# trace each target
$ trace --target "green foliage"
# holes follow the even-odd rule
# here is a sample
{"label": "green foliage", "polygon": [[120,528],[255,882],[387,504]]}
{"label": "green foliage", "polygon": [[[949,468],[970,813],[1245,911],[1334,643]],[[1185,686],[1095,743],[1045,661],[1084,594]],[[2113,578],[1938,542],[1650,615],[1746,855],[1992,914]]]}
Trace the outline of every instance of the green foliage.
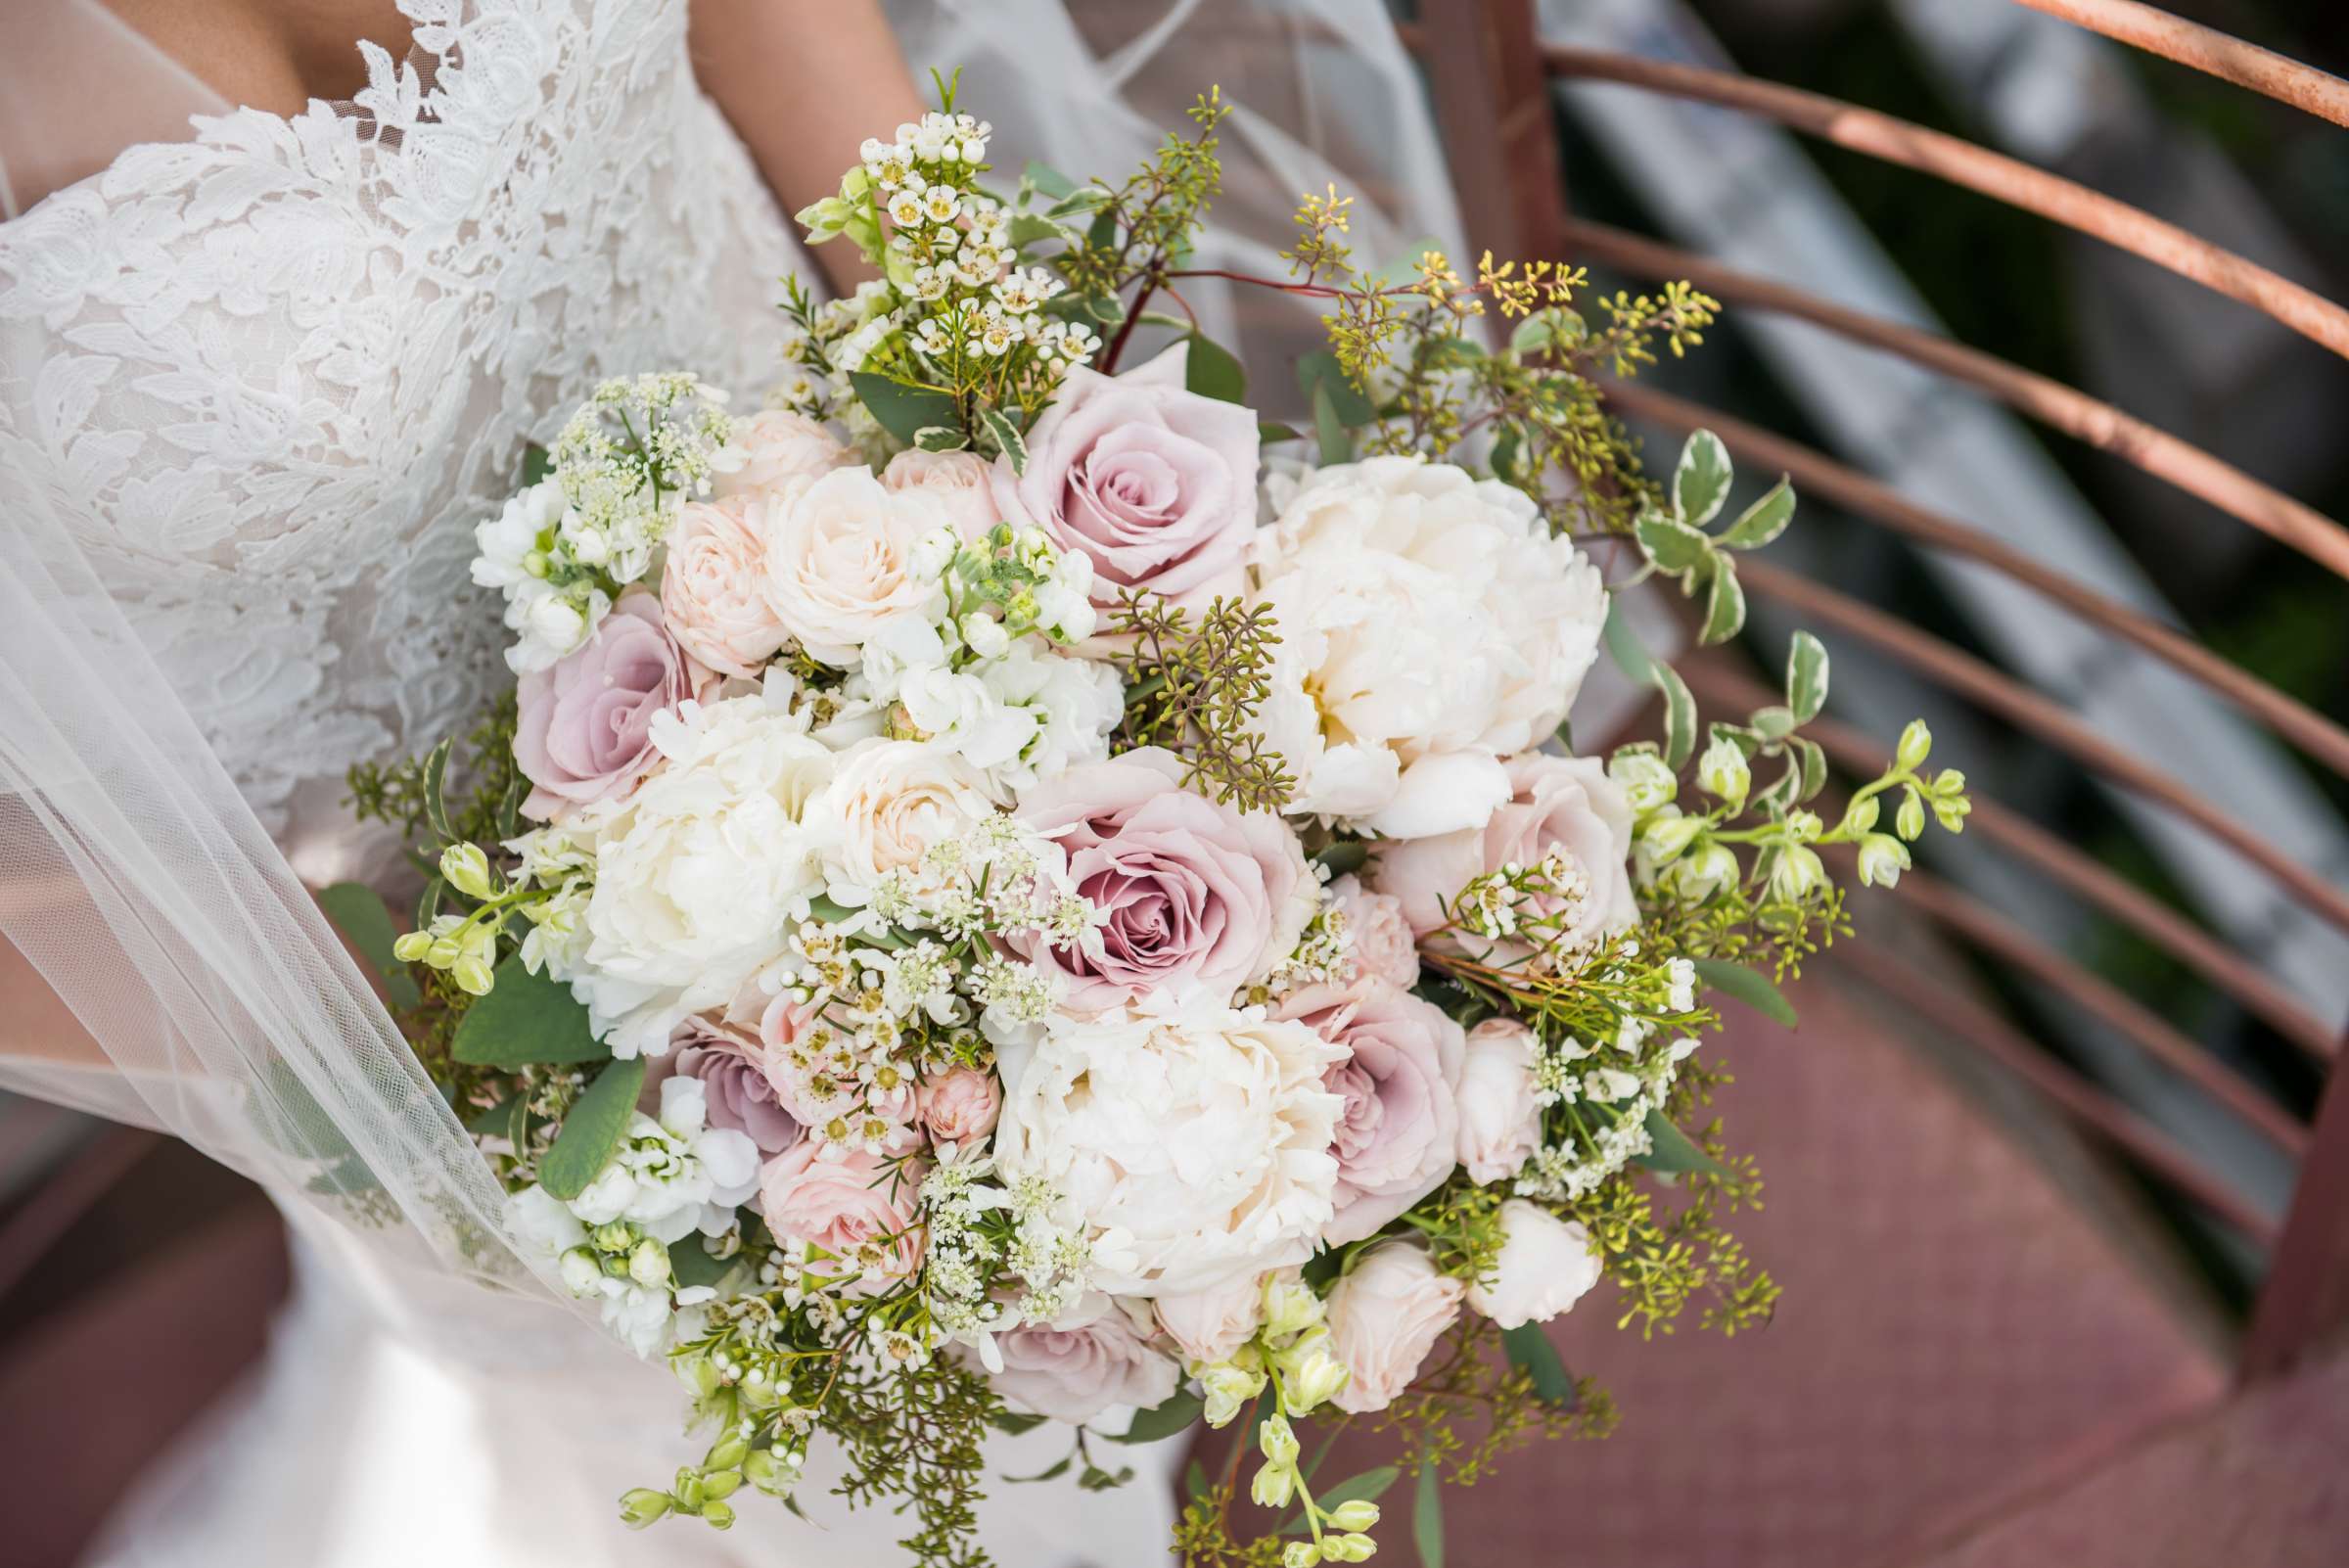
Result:
{"label": "green foliage", "polygon": [[417,1006],[423,997],[415,982],[392,950],[397,934],[392,914],[379,894],[365,885],[345,882],[332,885],[318,892],[317,900],[328,917],[383,982],[387,998],[394,1009],[403,1010]]}
{"label": "green foliage", "polygon": [[610,1062],[570,1108],[552,1146],[541,1163],[539,1180],[548,1192],[557,1198],[574,1199],[603,1171],[627,1130],[647,1070],[643,1057]]}
{"label": "green foliage", "polygon": [[1726,959],[1700,958],[1692,961],[1697,974],[1708,988],[1724,992],[1790,1030],[1799,1027],[1796,1012],[1775,986],[1749,968]]}
{"label": "green foliage", "polygon": [[1130,643],[1121,661],[1128,685],[1127,710],[1119,739],[1128,747],[1162,746],[1183,759],[1185,784],[1247,810],[1277,810],[1297,784],[1280,756],[1265,747],[1253,719],[1267,693],[1272,649],[1279,641],[1270,610],[1218,597],[1194,623],[1188,612],[1154,594],[1125,590],[1109,628]]}
{"label": "green foliage", "polygon": [[569,1065],[603,1060],[611,1054],[590,1029],[588,1010],[574,998],[569,988],[545,973],[532,974],[516,954],[497,965],[494,988],[469,1008],[457,1025],[451,1045],[455,1060],[472,1065],[510,1069],[528,1065]]}
{"label": "green foliage", "polygon": [[1743,628],[1746,607],[1731,552],[1759,548],[1774,540],[1791,522],[1795,500],[1789,482],[1783,478],[1719,534],[1706,530],[1727,499],[1733,475],[1727,448],[1711,431],[1699,430],[1689,435],[1675,469],[1668,506],[1654,505],[1638,514],[1632,530],[1647,562],[1647,570],[1676,579],[1685,595],[1705,594],[1706,612],[1698,639],[1706,645],[1728,641]]}

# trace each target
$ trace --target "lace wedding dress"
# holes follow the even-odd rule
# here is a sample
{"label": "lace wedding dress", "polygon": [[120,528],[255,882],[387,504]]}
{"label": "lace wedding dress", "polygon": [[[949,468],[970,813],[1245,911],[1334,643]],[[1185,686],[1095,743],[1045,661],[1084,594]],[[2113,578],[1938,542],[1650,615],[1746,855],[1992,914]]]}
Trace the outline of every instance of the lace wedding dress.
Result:
{"label": "lace wedding dress", "polygon": [[[638,1538],[617,1523],[616,1498],[698,1451],[679,1435],[680,1391],[578,1314],[509,1226],[501,1191],[303,890],[392,874],[395,848],[348,820],[341,779],[352,762],[411,754],[457,728],[504,679],[497,612],[468,581],[473,529],[512,488],[527,441],[547,438],[600,376],[680,366],[754,397],[777,364],[776,280],[805,261],[747,153],[690,74],[683,0],[398,0],[415,28],[404,59],[365,43],[366,89],[291,118],[226,104],[94,0],[13,0],[0,41],[0,932],[105,1053],[97,1062],[0,1053],[0,1084],[173,1132],[264,1184],[292,1224],[298,1284],[263,1368],[139,1491],[93,1560],[266,1568],[471,1565],[897,1563],[898,1521],[830,1499],[820,1444],[803,1494],[812,1526],[752,1497],[730,1535],[677,1522]],[[1131,166],[1208,83],[1237,101],[1215,263],[1273,272],[1294,194],[1331,182],[1384,195],[1359,210],[1356,238],[1371,256],[1456,227],[1412,75],[1376,0],[1182,0],[1164,8],[1019,0],[891,0],[910,59],[967,64],[997,121],[1000,160],[1079,148],[1096,170]],[[1177,1443],[1124,1453],[1141,1474],[1120,1491],[994,1485],[981,1535],[1005,1568],[1163,1561]],[[1246,317],[1205,290],[1193,302],[1224,340],[1277,359],[1313,316]],[[1036,1474],[1066,1449],[1048,1427],[990,1453],[998,1474]],[[1139,16],[1122,39],[1086,34]]]}

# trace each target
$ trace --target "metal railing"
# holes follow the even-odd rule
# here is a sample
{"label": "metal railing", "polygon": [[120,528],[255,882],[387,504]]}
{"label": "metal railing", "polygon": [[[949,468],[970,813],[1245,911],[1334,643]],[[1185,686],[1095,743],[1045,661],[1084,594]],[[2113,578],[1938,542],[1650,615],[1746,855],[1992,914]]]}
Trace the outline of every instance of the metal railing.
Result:
{"label": "metal railing", "polygon": [[[2299,284],[2140,209],[2013,159],[1873,110],[1739,74],[1604,51],[1543,46],[1529,0],[1477,0],[1442,8],[1442,25],[1404,25],[1405,42],[1424,59],[1473,247],[1504,254],[1600,260],[1640,275],[1684,277],[1727,301],[1798,318],[1989,393],[2035,420],[2130,462],[2349,580],[2349,529],[2205,451],[2081,391],[1927,332],[1880,318],[1568,213],[1549,91],[1558,79],[1605,80],[1754,114],[1840,146],[1953,182],[2130,252],[2260,311],[2334,352],[2349,358],[2349,310]],[[1836,949],[1855,974],[1922,1008],[2040,1091],[2051,1104],[2270,1254],[2237,1366],[2244,1378],[2271,1374],[2349,1324],[2349,1074],[2331,1073],[2310,1127],[2115,987],[2052,949],[2013,920],[1937,879],[1911,872],[1899,891],[1949,935],[2049,989],[2136,1043],[2301,1166],[2280,1228],[2192,1151],[2031,1040],[1981,999],[1865,944]],[[1673,429],[1712,428],[1734,453],[1918,544],[1980,562],[2199,681],[2324,767],[2349,778],[2349,731],[2188,638],[1960,521],[1934,512],[1822,454],[1717,411],[1635,384],[1609,383],[1606,394],[1619,410]],[[2349,894],[2278,851],[2256,829],[2098,734],[2057,702],[1898,618],[1768,563],[1741,561],[1741,580],[1823,627],[1864,641],[1984,711],[2200,827],[2324,920],[2349,931]],[[2241,953],[2068,845],[1978,792],[1974,822],[1993,843],[2173,955],[2321,1064],[2339,1057],[2343,1034]],[[2349,82],[2131,0],[2017,0],[2022,4],[2349,126]],[[1767,699],[1757,681],[1702,661],[1688,674],[1706,705],[1742,712]],[[1882,748],[1829,719],[1814,731],[1837,763],[1865,773],[1882,764]]]}

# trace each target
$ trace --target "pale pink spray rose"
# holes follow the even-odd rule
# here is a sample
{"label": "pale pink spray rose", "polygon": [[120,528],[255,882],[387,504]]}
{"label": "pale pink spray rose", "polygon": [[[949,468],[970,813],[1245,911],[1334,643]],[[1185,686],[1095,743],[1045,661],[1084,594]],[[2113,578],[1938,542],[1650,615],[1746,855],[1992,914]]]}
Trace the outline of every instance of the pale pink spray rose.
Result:
{"label": "pale pink spray rose", "polygon": [[670,530],[661,586],[661,601],[666,623],[679,643],[706,667],[728,675],[752,677],[789,636],[765,595],[764,502],[739,495],[711,502],[689,501],[680,506]]}
{"label": "pale pink spray rose", "polygon": [[1330,882],[1328,893],[1345,921],[1354,962],[1360,973],[1408,989],[1418,982],[1419,966],[1414,936],[1397,899],[1367,890],[1358,877],[1350,874]]}
{"label": "pale pink spray rose", "polygon": [[1340,1409],[1359,1414],[1384,1409],[1407,1388],[1435,1344],[1457,1318],[1465,1287],[1461,1280],[1438,1272],[1423,1246],[1411,1241],[1389,1241],[1367,1249],[1331,1289],[1325,1305],[1335,1357],[1350,1369],[1349,1381],[1331,1400]]}
{"label": "pale pink spray rose", "polygon": [[1148,363],[1114,379],[1081,367],[1069,372],[1055,400],[1028,433],[1026,470],[1015,474],[1007,457],[997,461],[992,483],[1005,519],[1041,526],[1058,545],[1082,551],[1094,564],[1094,604],[1116,605],[1121,587],[1156,591],[1180,604],[1199,604],[1242,585],[1244,551],[1256,526],[1259,430],[1252,410],[1184,391],[1185,347],[1179,345]]}
{"label": "pale pink spray rose", "polygon": [[1264,1317],[1265,1275],[1244,1274],[1201,1290],[1158,1296],[1153,1303],[1158,1324],[1193,1363],[1208,1364],[1228,1360],[1255,1332]]}
{"label": "pale pink spray rose", "polygon": [[923,1175],[918,1167],[896,1164],[852,1148],[840,1159],[822,1159],[819,1139],[806,1138],[764,1163],[760,1173],[761,1212],[770,1230],[780,1239],[799,1239],[864,1268],[852,1289],[858,1294],[879,1294],[916,1274],[925,1250],[925,1234],[919,1226],[917,1195]]}
{"label": "pale pink spray rose", "polygon": [[916,1092],[921,1119],[935,1141],[962,1144],[985,1136],[993,1130],[1001,1106],[1001,1087],[991,1073],[959,1065],[921,1084]]}
{"label": "pale pink spray rose", "polygon": [[1221,1001],[1267,974],[1293,950],[1317,902],[1318,887],[1294,833],[1272,812],[1243,813],[1183,789],[1180,761],[1163,749],[1148,748],[1070,769],[1030,789],[1017,813],[1021,819],[1055,839],[1067,854],[1069,874],[1083,897],[1108,914],[1098,956],[1029,932],[1007,939],[1011,948],[1068,982],[1065,1005],[1081,1015],[1112,1007],[1147,993],[1199,986]]}
{"label": "pale pink spray rose", "polygon": [[1323,1233],[1326,1244],[1337,1246],[1371,1235],[1444,1181],[1455,1166],[1459,1120],[1457,1097],[1465,1051],[1462,1028],[1439,1008],[1386,982],[1364,978],[1351,986],[1313,985],[1291,990],[1272,1006],[1273,1016],[1304,1022],[1352,1054],[1328,1068],[1324,1084],[1346,1102],[1332,1141],[1338,1168],[1335,1216]]}
{"label": "pale pink spray rose", "polygon": [[935,453],[909,448],[893,456],[879,477],[884,486],[897,491],[918,490],[941,502],[957,531],[967,538],[976,538],[1001,520],[1002,512],[991,491],[991,465],[969,450]]}
{"label": "pale pink spray rose", "polygon": [[1460,1091],[1459,1162],[1476,1183],[1488,1184],[1513,1177],[1540,1145],[1541,1116],[1533,1074],[1537,1044],[1531,1029],[1513,1019],[1494,1018],[1483,1021],[1468,1032]]}
{"label": "pale pink spray rose", "polygon": [[1564,1221],[1525,1199],[1509,1199],[1499,1209],[1504,1241],[1492,1275],[1469,1286],[1467,1304],[1505,1330],[1533,1322],[1544,1322],[1570,1310],[1602,1276],[1601,1259],[1586,1226],[1578,1221]]}
{"label": "pale pink spray rose", "polygon": [[1115,1407],[1152,1408],[1174,1396],[1179,1376],[1175,1361],[1149,1342],[1145,1306],[1095,1293],[1051,1324],[1024,1326],[994,1337],[1004,1367],[991,1378],[995,1389],[1008,1402],[1033,1413],[1069,1422],[1089,1421]]}
{"label": "pale pink spray rose", "polygon": [[813,478],[851,461],[852,454],[823,425],[804,415],[786,410],[762,409],[735,419],[729,444],[744,455],[740,467],[714,476],[713,491],[717,497],[751,496],[779,491],[796,480]]}
{"label": "pale pink spray rose", "polygon": [[671,1032],[670,1076],[696,1078],[704,1086],[709,1126],[742,1131],[764,1156],[788,1150],[803,1137],[803,1125],[780,1102],[764,1066],[764,1051],[754,1042],[697,1017],[685,1020]]}
{"label": "pale pink spray rose", "polygon": [[658,603],[648,592],[624,594],[585,644],[548,669],[524,674],[520,679],[514,751],[518,766],[533,787],[520,809],[536,820],[559,820],[583,805],[624,798],[660,760],[649,734],[654,715],[678,708],[707,678],[666,629]]}
{"label": "pale pink spray rose", "polygon": [[[1503,763],[1512,794],[1479,829],[1379,845],[1370,873],[1370,886],[1397,899],[1413,931],[1423,936],[1445,922],[1444,906],[1477,877],[1511,864],[1530,869],[1559,850],[1587,883],[1564,937],[1567,945],[1613,936],[1637,923],[1637,908],[1628,867],[1634,812],[1620,785],[1607,775],[1603,761],[1526,752]],[[1521,957],[1525,945],[1504,941],[1492,945],[1504,958]]]}

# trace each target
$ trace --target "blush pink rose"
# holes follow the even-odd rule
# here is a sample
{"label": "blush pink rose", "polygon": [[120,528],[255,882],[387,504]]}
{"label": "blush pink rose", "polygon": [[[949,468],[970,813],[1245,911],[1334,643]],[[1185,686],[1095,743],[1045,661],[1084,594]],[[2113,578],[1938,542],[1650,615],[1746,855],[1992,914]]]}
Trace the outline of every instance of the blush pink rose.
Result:
{"label": "blush pink rose", "polygon": [[1512,1178],[1541,1144],[1541,1114],[1534,1078],[1536,1040],[1532,1031],[1513,1019],[1490,1018],[1467,1032],[1465,1060],[1460,1085],[1459,1162],[1475,1183],[1488,1184]]}
{"label": "blush pink rose", "polygon": [[892,457],[880,476],[883,486],[896,491],[918,490],[941,502],[958,533],[967,538],[977,538],[1002,518],[991,488],[991,465],[970,451],[932,453],[911,447]]}
{"label": "blush pink rose", "polygon": [[993,1387],[1008,1402],[1036,1414],[1073,1423],[1090,1420],[1119,1406],[1147,1410],[1174,1394],[1179,1374],[1174,1360],[1150,1343],[1141,1305],[1095,1293],[1051,1324],[1023,1326],[994,1338],[1004,1368],[992,1376]]}
{"label": "blush pink rose", "polygon": [[1349,1381],[1331,1400],[1340,1409],[1359,1414],[1384,1409],[1408,1387],[1433,1346],[1458,1318],[1465,1286],[1461,1280],[1442,1274],[1434,1267],[1425,1248],[1412,1241],[1383,1242],[1367,1250],[1330,1290],[1326,1307],[1334,1356],[1350,1369]]}
{"label": "blush pink rose", "polygon": [[1256,1331],[1264,1317],[1265,1275],[1241,1274],[1221,1284],[1190,1292],[1159,1296],[1152,1302],[1158,1324],[1191,1361],[1205,1365],[1228,1360]]}
{"label": "blush pink rose", "polygon": [[762,1049],[753,1042],[697,1017],[684,1020],[671,1032],[670,1076],[695,1078],[704,1085],[708,1125],[742,1131],[764,1156],[782,1153],[801,1140],[804,1127],[780,1102],[772,1082],[765,1072]]}
{"label": "blush pink rose", "polygon": [[1444,1181],[1455,1166],[1459,1120],[1457,1099],[1466,1042],[1459,1025],[1435,1006],[1382,980],[1363,979],[1349,987],[1317,985],[1292,989],[1273,1005],[1273,1016],[1304,1022],[1351,1054],[1328,1067],[1323,1084],[1345,1101],[1331,1146],[1338,1165],[1334,1217],[1324,1231],[1324,1242],[1335,1247],[1371,1235]]}
{"label": "blush pink rose", "polygon": [[[1603,761],[1527,752],[1503,763],[1512,794],[1481,828],[1380,845],[1369,873],[1372,889],[1396,898],[1412,929],[1423,937],[1445,922],[1443,907],[1475,878],[1509,864],[1532,868],[1556,850],[1580,872],[1588,887],[1571,910],[1565,936],[1569,944],[1611,937],[1636,923],[1637,907],[1628,868],[1634,813],[1621,786],[1607,775]],[[1525,945],[1503,941],[1491,945],[1503,959],[1523,957]]]}
{"label": "blush pink rose", "polygon": [[819,1158],[820,1140],[805,1137],[783,1153],[765,1162],[760,1173],[761,1212],[770,1230],[780,1238],[802,1240],[862,1269],[852,1289],[858,1294],[881,1294],[918,1271],[927,1240],[917,1222],[917,1195],[923,1172],[917,1167],[889,1162],[853,1149],[838,1159]]}
{"label": "blush pink rose", "polygon": [[762,409],[735,419],[729,444],[743,452],[744,462],[731,472],[714,476],[713,489],[716,497],[753,496],[779,491],[796,480],[811,479],[851,461],[852,454],[823,425],[804,415],[786,410]]}
{"label": "blush pink rose", "polygon": [[559,820],[583,805],[624,798],[660,760],[648,736],[653,715],[678,707],[707,678],[666,629],[659,605],[648,592],[624,594],[584,645],[549,668],[520,677],[514,751],[518,765],[533,786],[520,809],[536,820]]}
{"label": "blush pink rose", "polygon": [[1358,877],[1350,874],[1330,882],[1328,891],[1339,912],[1344,916],[1354,962],[1359,972],[1406,989],[1417,983],[1420,968],[1413,934],[1397,899],[1367,890]]}
{"label": "blush pink rose", "polygon": [[710,669],[730,675],[751,677],[782,645],[789,635],[765,596],[764,503],[751,497],[735,496],[712,502],[688,501],[680,507],[670,530],[661,586],[661,601],[667,625],[685,650]]}
{"label": "blush pink rose", "polygon": [[920,1085],[916,1092],[920,1116],[935,1141],[961,1143],[986,1136],[995,1126],[1001,1107],[1001,1087],[992,1074],[976,1068],[958,1066]]}
{"label": "blush pink rose", "polygon": [[993,473],[994,494],[1006,520],[1041,526],[1057,544],[1084,552],[1094,566],[1094,604],[1115,605],[1122,587],[1156,591],[1179,603],[1193,604],[1241,587],[1243,555],[1256,524],[1259,434],[1253,411],[1184,391],[1185,349],[1179,345],[1143,366],[1112,379],[1082,367],[1069,372],[1057,397],[1027,435],[1028,460],[1023,474],[999,458]]}
{"label": "blush pink rose", "polygon": [[1080,1013],[1104,1010],[1155,991],[1200,986],[1221,1000],[1265,976],[1293,950],[1317,902],[1317,885],[1294,833],[1272,812],[1243,813],[1183,789],[1180,761],[1162,749],[1148,748],[1071,769],[1029,790],[1017,815],[1060,844],[1079,892],[1108,915],[1098,954],[1053,945],[1034,931],[1006,939],[1012,949],[1067,981],[1066,1006]]}

